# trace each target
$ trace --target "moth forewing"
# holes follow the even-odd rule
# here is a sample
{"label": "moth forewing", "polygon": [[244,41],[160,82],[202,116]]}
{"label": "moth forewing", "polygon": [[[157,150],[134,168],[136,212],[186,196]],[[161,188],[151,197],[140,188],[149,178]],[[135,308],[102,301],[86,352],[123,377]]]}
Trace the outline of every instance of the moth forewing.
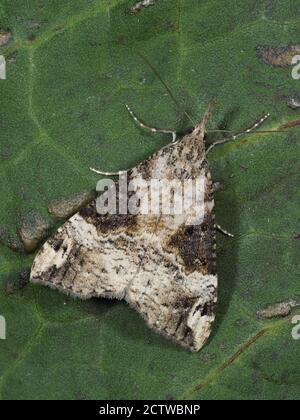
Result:
{"label": "moth forewing", "polygon": [[[213,209],[213,191],[210,173],[205,153],[204,139],[205,127],[209,115],[209,111],[193,132],[185,136],[181,140],[162,149],[151,157],[128,172],[126,181],[128,196],[127,210],[133,206],[136,211],[125,213],[120,211],[120,196],[115,214],[102,214],[97,209],[97,201],[93,202],[65,223],[58,231],[43,247],[36,257],[31,274],[31,281],[52,287],[64,293],[84,299],[95,297],[103,297],[124,299],[141,314],[152,328],[193,351],[198,351],[203,346],[210,334],[215,315],[215,307],[217,299],[217,281],[215,261],[215,225]],[[179,212],[179,188],[176,194],[167,194],[172,198],[170,207],[159,205],[160,212],[146,213],[152,205],[149,184],[153,180],[165,182],[173,187],[181,183],[181,192],[186,181],[197,181],[200,198],[197,204],[193,199],[188,203],[181,203],[182,213]],[[137,195],[140,205],[132,203],[135,187],[139,187]],[[120,190],[121,185],[117,184],[116,192]],[[140,206],[141,212],[137,211]]]}

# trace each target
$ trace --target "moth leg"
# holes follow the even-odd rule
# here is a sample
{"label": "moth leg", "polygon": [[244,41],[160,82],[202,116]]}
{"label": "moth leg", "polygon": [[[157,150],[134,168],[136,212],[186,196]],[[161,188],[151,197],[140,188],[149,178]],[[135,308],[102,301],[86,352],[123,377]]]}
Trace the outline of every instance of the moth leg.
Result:
{"label": "moth leg", "polygon": [[142,122],[135,114],[128,105],[125,105],[130,115],[137,124],[138,124],[143,128],[149,130],[153,133],[157,133],[172,134],[172,143],[175,143],[177,139],[177,134],[175,131],[166,129],[163,129],[152,127]]}
{"label": "moth leg", "polygon": [[223,235],[227,236],[231,238],[234,238],[234,235],[224,229],[219,225],[217,223],[216,228],[216,230],[223,234]]}
{"label": "moth leg", "polygon": [[219,145],[224,144],[233,140],[235,140],[240,137],[246,134],[250,133],[255,130],[259,127],[270,117],[270,113],[268,113],[265,115],[258,121],[246,130],[239,132],[231,137],[217,141],[213,143],[208,147],[206,151],[206,155],[212,151],[215,147]]}
{"label": "moth leg", "polygon": [[93,168],[89,168],[91,171],[97,174],[105,176],[115,176],[125,173],[126,173],[130,170],[126,170],[115,172],[106,172],[98,170]]}

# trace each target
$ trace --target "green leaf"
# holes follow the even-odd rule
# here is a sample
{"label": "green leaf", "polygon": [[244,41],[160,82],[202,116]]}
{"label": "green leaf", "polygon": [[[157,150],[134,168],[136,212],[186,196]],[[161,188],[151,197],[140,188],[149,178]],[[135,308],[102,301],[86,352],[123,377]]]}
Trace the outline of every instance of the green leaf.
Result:
{"label": "green leaf", "polygon": [[[139,129],[128,116],[124,104],[128,103],[144,120],[156,126],[184,129],[191,124],[182,110],[187,110],[193,121],[198,122],[212,99],[216,104],[209,128],[235,130],[248,127],[265,113],[270,111],[271,117],[264,129],[274,130],[286,121],[299,119],[299,111],[286,106],[290,98],[297,96],[300,85],[291,75],[291,67],[266,64],[259,53],[263,48],[295,45],[299,40],[299,21],[300,3],[296,0],[257,1],[215,0],[162,0],[134,15],[128,14],[128,9],[136,2],[123,0],[7,1],[0,2],[0,30],[11,31],[12,39],[0,48],[7,61],[7,80],[1,80],[0,141],[1,202],[0,211],[0,314],[6,317],[7,339],[0,341],[0,395],[2,399],[126,399],[175,398],[298,399],[300,394],[299,341],[292,339],[291,316],[281,319],[258,319],[256,313],[266,306],[299,298],[300,242],[293,238],[300,233],[300,176],[299,167],[300,143],[297,128],[281,133],[251,134],[214,150],[210,157],[214,178],[223,186],[216,196],[217,222],[236,235],[233,240],[218,236],[219,305],[217,319],[210,342],[197,354],[191,354],[150,331],[141,318],[124,303],[99,300],[80,302],[48,289],[31,285],[7,295],[7,280],[12,279],[17,283],[20,270],[30,266],[34,257],[23,254],[19,234],[23,222],[33,216],[43,220],[54,231],[61,223],[48,214],[48,206],[55,201],[93,190],[98,179],[89,170],[90,166],[110,171],[132,167],[169,142],[169,137],[150,134]],[[138,53],[146,57],[170,87],[183,109],[178,109],[157,77]],[[208,142],[217,139],[224,134],[208,133]]]}

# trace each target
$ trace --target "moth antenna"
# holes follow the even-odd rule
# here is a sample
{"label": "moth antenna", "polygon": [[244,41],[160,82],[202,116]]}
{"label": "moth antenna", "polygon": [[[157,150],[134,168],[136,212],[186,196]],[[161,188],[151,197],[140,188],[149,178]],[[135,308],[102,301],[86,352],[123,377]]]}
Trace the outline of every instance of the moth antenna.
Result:
{"label": "moth antenna", "polygon": [[173,130],[157,128],[153,127],[142,122],[131,109],[128,105],[125,105],[130,115],[137,124],[144,129],[150,130],[153,133],[157,133],[172,134],[172,143],[175,143],[177,138],[177,133]]}
{"label": "moth antenna", "polygon": [[[246,130],[239,132],[234,135],[230,137],[225,139],[219,140],[211,144],[206,151],[206,154],[209,154],[215,147],[219,145],[224,144],[233,140],[235,140],[245,134],[248,134],[252,132],[262,125],[270,116],[272,114],[268,113],[267,113],[254,124]],[[210,130],[208,131],[212,131],[214,130]]]}
{"label": "moth antenna", "polygon": [[137,52],[137,53],[151,69],[153,72],[157,77],[165,88],[171,98],[179,110],[184,113],[186,116],[195,128],[196,124],[186,110],[184,110],[182,106],[177,100],[173,94],[171,90],[167,84],[162,78],[156,69],[150,62],[147,58],[146,56],[139,52]]}
{"label": "moth antenna", "polygon": [[239,138],[237,137],[244,135],[242,134],[250,133],[255,130],[259,127],[264,124],[265,121],[269,118],[271,114],[269,113],[267,113],[258,121],[250,127],[244,131],[240,132],[233,136],[233,139]]}
{"label": "moth antenna", "polygon": [[91,171],[99,175],[108,176],[115,176],[128,172],[128,170],[124,170],[116,172],[106,172],[98,170],[93,168],[89,168],[90,170]]}

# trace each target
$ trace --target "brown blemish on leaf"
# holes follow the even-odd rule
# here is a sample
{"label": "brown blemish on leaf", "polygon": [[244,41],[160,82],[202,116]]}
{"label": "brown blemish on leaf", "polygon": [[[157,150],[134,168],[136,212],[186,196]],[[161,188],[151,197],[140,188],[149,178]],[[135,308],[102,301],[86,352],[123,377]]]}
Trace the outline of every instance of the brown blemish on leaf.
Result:
{"label": "brown blemish on leaf", "polygon": [[66,219],[72,216],[77,213],[77,212],[88,204],[94,199],[96,194],[93,192],[84,192],[67,199],[54,200],[49,206],[48,210],[50,214],[59,219]]}
{"label": "brown blemish on leaf", "polygon": [[296,240],[300,240],[300,234],[299,234],[295,236],[294,239]]}
{"label": "brown blemish on leaf", "polygon": [[19,232],[20,237],[23,243],[25,251],[29,253],[33,252],[37,248],[41,241],[47,237],[50,227],[49,223],[48,223],[39,215],[32,212],[22,218],[21,225]]}
{"label": "brown blemish on leaf", "polygon": [[28,41],[33,43],[36,39],[36,35],[34,34],[30,34],[27,38]]}
{"label": "brown blemish on leaf", "polygon": [[6,228],[0,227],[0,243],[1,243],[5,246],[6,246],[12,250],[18,252],[24,252],[24,248],[20,240],[17,236],[13,236]]}
{"label": "brown blemish on leaf", "polygon": [[29,283],[30,273],[30,269],[26,268],[23,268],[25,269],[21,269],[18,273],[8,275],[5,282],[5,290],[6,294],[10,295],[15,293],[17,291],[22,289]]}
{"label": "brown blemish on leaf", "polygon": [[292,300],[288,302],[275,303],[277,304],[270,305],[261,310],[257,311],[256,316],[260,319],[269,319],[279,317],[284,317],[289,316],[293,308],[300,306],[300,302],[294,301],[296,300]]}
{"label": "brown blemish on leaf", "polygon": [[128,10],[128,14],[133,15],[134,15],[142,11],[143,9],[153,5],[158,1],[156,0],[144,0],[138,2],[134,5]]}
{"label": "brown blemish on leaf", "polygon": [[297,120],[291,121],[280,126],[279,129],[279,130],[284,129],[291,128],[295,127],[300,126],[300,121],[299,119]]}
{"label": "brown blemish on leaf", "polygon": [[292,60],[295,55],[300,54],[300,44],[295,44],[293,45],[282,46],[278,47],[260,46],[257,49],[257,55],[265,64],[282,67],[285,66],[292,66]]}
{"label": "brown blemish on leaf", "polygon": [[11,32],[3,30],[0,29],[0,47],[5,45],[10,41],[12,34],[11,36]]}

